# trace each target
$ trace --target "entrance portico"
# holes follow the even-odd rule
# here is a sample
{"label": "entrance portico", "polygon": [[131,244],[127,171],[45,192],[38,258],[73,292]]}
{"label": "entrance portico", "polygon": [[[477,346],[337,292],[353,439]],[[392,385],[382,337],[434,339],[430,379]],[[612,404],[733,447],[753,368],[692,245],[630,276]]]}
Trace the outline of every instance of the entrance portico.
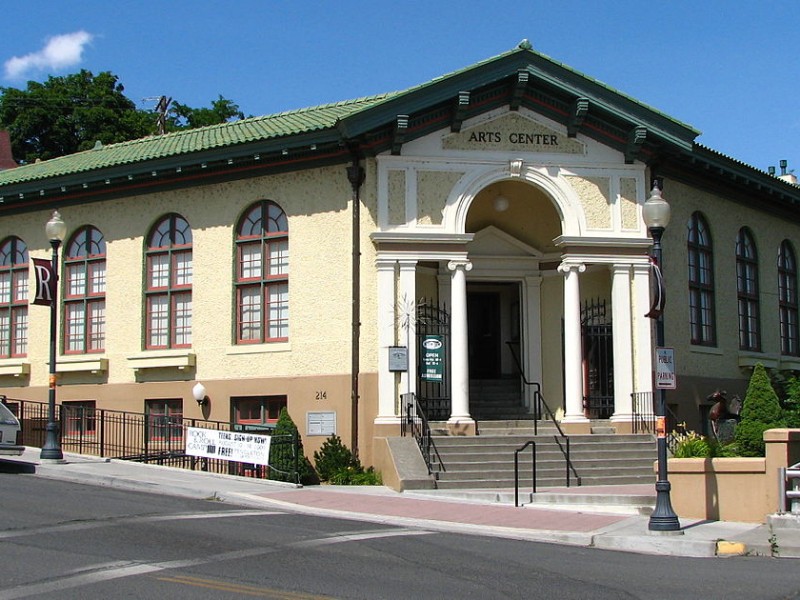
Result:
{"label": "entrance portico", "polygon": [[[449,380],[447,424],[456,429],[474,429],[474,412],[470,406],[470,379],[520,376],[517,366],[504,358],[508,341],[516,346],[526,379],[537,382],[553,411],[560,407],[565,429],[588,432],[591,416],[586,401],[591,389],[583,347],[582,302],[598,297],[611,307],[613,358],[613,412],[610,419],[621,431],[631,430],[633,391],[649,391],[649,321],[635,316],[650,294],[645,270],[649,241],[642,231],[638,212],[645,195],[645,174],[642,166],[625,166],[618,156],[610,157],[607,150],[576,142],[583,149],[547,158],[511,157],[495,150],[470,157],[435,147],[424,139],[407,145],[408,155],[378,157],[378,230],[372,234],[378,267],[381,362],[379,372],[379,409],[376,424],[389,424],[399,419],[402,393],[417,391],[419,352],[415,336],[414,307],[421,298],[445,307],[450,316]],[[504,302],[497,315],[479,321],[479,291],[491,285],[506,286],[504,294],[517,295],[517,300]],[[388,370],[388,347],[408,345],[409,369],[399,374]],[[492,344],[492,354],[474,352],[479,334]],[[520,403],[534,416],[530,390],[522,390]],[[590,164],[593,150],[603,157],[603,167]],[[479,356],[496,359],[498,364],[475,363]],[[504,114],[492,115],[501,128]],[[514,115],[514,123],[519,127],[522,117]]]}

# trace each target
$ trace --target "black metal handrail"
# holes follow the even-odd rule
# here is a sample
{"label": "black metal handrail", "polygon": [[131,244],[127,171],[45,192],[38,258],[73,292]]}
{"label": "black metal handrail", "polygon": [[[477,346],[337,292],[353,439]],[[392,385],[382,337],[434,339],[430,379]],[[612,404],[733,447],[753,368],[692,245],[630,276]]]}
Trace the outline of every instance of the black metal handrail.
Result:
{"label": "black metal handrail", "polygon": [[[581,484],[581,479],[571,461],[569,437],[564,432],[555,417],[555,415],[543,397],[540,384],[536,382],[531,382],[527,379],[518,356],[513,346],[519,342],[507,342],[523,384],[534,389],[534,434],[538,436],[538,422],[541,417],[541,407],[544,407],[546,414],[554,425],[559,435],[553,437],[566,461],[566,486],[570,488],[570,471],[575,477],[579,487]],[[559,436],[565,441],[564,445],[558,440]]]}
{"label": "black metal handrail", "polygon": [[[633,409],[633,420],[632,433],[656,433],[656,421],[657,417],[655,409],[653,391],[631,393]],[[666,434],[667,446],[670,452],[674,453],[677,447],[678,441],[677,436],[687,434],[686,422],[679,422],[676,415],[667,404],[666,408]]]}
{"label": "black metal handrail", "polygon": [[403,394],[405,409],[402,414],[401,425],[401,435],[405,436],[409,434],[415,438],[430,475],[433,470],[432,466],[434,454],[440,471],[446,471],[432,437],[430,425],[425,413],[417,399],[415,393]]}
{"label": "black metal handrail", "polygon": [[528,446],[532,446],[532,494],[536,494],[536,444],[534,440],[530,440],[521,447],[515,450],[514,459],[515,483],[515,507],[519,507],[519,453],[525,450]]}

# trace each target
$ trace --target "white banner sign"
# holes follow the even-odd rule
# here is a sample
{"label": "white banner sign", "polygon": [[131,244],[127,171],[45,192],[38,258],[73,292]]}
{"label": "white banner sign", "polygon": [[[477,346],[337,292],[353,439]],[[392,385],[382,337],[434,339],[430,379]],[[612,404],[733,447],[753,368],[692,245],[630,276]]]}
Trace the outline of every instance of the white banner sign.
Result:
{"label": "white banner sign", "polygon": [[269,465],[270,436],[258,435],[244,432],[224,431],[188,427],[186,438],[186,454],[193,456],[226,460],[238,462],[265,465]]}

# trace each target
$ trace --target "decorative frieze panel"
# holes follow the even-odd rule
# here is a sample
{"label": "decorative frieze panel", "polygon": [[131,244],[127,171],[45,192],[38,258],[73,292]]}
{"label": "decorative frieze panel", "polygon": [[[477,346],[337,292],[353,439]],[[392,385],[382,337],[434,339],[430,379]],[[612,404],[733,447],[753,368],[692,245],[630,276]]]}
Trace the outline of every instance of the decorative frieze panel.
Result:
{"label": "decorative frieze panel", "polygon": [[442,138],[442,149],[449,150],[504,151],[570,154],[585,154],[585,145],[569,136],[564,132],[556,131],[517,113],[508,113],[493,120],[464,129],[457,133],[452,133]]}

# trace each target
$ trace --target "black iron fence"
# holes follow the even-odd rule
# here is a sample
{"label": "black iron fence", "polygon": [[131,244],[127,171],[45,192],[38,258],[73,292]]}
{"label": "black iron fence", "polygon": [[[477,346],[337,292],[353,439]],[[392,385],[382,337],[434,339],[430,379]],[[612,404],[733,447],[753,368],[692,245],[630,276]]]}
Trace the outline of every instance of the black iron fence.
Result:
{"label": "black iron fence", "polygon": [[[297,434],[277,434],[272,426],[243,425],[234,423],[111,410],[82,406],[65,406],[56,404],[56,419],[60,424],[62,451],[102,457],[144,462],[202,471],[281,480],[299,483],[299,446]],[[246,432],[271,436],[269,466],[187,455],[185,447],[186,430],[190,427],[221,431]],[[22,445],[40,448],[44,443],[48,412],[48,404],[26,400],[7,399],[6,404],[19,419],[22,431]]]}

